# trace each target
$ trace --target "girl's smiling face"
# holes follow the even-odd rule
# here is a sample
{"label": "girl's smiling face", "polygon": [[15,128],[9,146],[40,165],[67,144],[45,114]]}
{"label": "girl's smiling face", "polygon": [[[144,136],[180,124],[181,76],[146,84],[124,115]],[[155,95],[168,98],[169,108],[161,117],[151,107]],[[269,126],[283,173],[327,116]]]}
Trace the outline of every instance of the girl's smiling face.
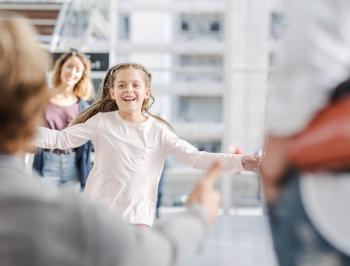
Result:
{"label": "girl's smiling face", "polygon": [[125,69],[120,70],[115,73],[115,79],[113,84],[113,88],[110,89],[111,96],[116,102],[119,108],[120,112],[131,114],[137,114],[141,115],[143,110],[142,109],[143,104],[145,100],[149,99],[150,95],[150,89],[146,85],[145,78],[145,74],[142,70],[136,69],[130,67]]}

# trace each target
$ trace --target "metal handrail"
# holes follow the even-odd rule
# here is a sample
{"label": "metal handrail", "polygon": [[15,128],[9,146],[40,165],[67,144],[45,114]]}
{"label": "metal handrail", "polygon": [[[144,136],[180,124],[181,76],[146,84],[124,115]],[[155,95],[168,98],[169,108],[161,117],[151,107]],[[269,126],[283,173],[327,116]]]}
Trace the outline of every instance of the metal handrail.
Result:
{"label": "metal handrail", "polygon": [[54,31],[49,49],[50,49],[51,52],[54,52],[56,49],[59,42],[60,36],[61,33],[70,7],[72,2],[72,0],[65,0],[63,4],[57,20],[57,22],[55,26]]}

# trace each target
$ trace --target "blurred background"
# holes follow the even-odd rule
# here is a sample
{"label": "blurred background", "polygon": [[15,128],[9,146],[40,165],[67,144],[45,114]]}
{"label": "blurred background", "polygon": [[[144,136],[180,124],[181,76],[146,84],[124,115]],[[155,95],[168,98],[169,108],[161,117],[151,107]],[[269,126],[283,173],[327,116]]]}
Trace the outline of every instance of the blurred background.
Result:
{"label": "blurred background", "polygon": [[[92,63],[92,80],[96,96],[101,81],[109,67],[120,62],[139,62],[149,68],[153,76],[153,93],[156,100],[150,111],[164,117],[172,124],[178,135],[202,150],[210,152],[223,152],[253,154],[261,152],[263,140],[265,100],[269,74],[273,65],[273,48],[283,31],[285,25],[278,0],[82,0],[0,0],[0,10],[18,12],[29,18],[39,33],[38,37],[45,47],[51,51],[55,58],[73,47],[87,54]],[[222,177],[220,187],[223,193],[223,208],[227,210],[237,207],[261,206],[261,200],[258,179],[254,173],[246,172],[230,177]],[[182,205],[192,184],[199,176],[200,172],[169,158],[164,172],[162,206]]]}
{"label": "blurred background", "polygon": [[[96,95],[100,83],[109,67],[117,63],[129,61],[143,64],[152,72],[153,78],[152,90],[156,100],[150,111],[162,116],[172,124],[178,135],[202,150],[210,152],[222,152],[252,154],[260,154],[264,140],[265,102],[270,73],[273,68],[274,47],[282,33],[285,26],[283,17],[278,0],[73,0],[0,0],[0,10],[15,11],[28,17],[39,33],[38,39],[55,57],[73,48],[85,53],[92,62],[92,80]],[[270,250],[266,229],[264,210],[258,176],[250,171],[233,175],[223,176],[218,184],[223,196],[222,212],[228,214],[255,217],[234,221],[239,224],[252,223],[252,227],[243,228],[238,226],[233,230],[246,230],[245,240],[241,240],[239,247],[247,253],[251,251],[244,249],[244,244],[253,241],[261,244],[262,249],[252,249],[258,252],[251,264],[246,261],[238,265],[274,265],[272,255],[266,259],[266,248]],[[164,171],[161,192],[161,213],[171,213],[175,206],[182,206],[195,180],[200,176],[200,172],[169,158]],[[250,236],[258,235],[258,239],[251,239]]]}

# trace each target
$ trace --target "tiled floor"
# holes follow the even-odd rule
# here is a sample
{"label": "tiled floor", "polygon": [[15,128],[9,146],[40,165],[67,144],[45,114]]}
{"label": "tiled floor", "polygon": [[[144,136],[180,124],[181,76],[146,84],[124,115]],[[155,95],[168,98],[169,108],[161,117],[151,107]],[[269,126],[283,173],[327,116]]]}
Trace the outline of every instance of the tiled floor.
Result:
{"label": "tiled floor", "polygon": [[210,235],[204,244],[204,250],[196,257],[189,262],[186,266],[277,266],[273,250],[268,227],[267,218],[263,215],[256,215],[247,214],[243,215],[220,215]]}

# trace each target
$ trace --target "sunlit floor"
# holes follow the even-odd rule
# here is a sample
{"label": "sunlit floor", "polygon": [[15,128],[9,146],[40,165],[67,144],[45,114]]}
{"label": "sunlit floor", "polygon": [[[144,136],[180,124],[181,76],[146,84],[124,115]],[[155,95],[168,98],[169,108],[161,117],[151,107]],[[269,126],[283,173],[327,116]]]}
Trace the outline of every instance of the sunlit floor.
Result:
{"label": "sunlit floor", "polygon": [[270,236],[267,217],[263,215],[261,210],[256,209],[252,210],[242,209],[244,210],[236,210],[230,215],[220,215],[209,236],[205,242],[201,253],[190,261],[186,266],[277,266]]}

